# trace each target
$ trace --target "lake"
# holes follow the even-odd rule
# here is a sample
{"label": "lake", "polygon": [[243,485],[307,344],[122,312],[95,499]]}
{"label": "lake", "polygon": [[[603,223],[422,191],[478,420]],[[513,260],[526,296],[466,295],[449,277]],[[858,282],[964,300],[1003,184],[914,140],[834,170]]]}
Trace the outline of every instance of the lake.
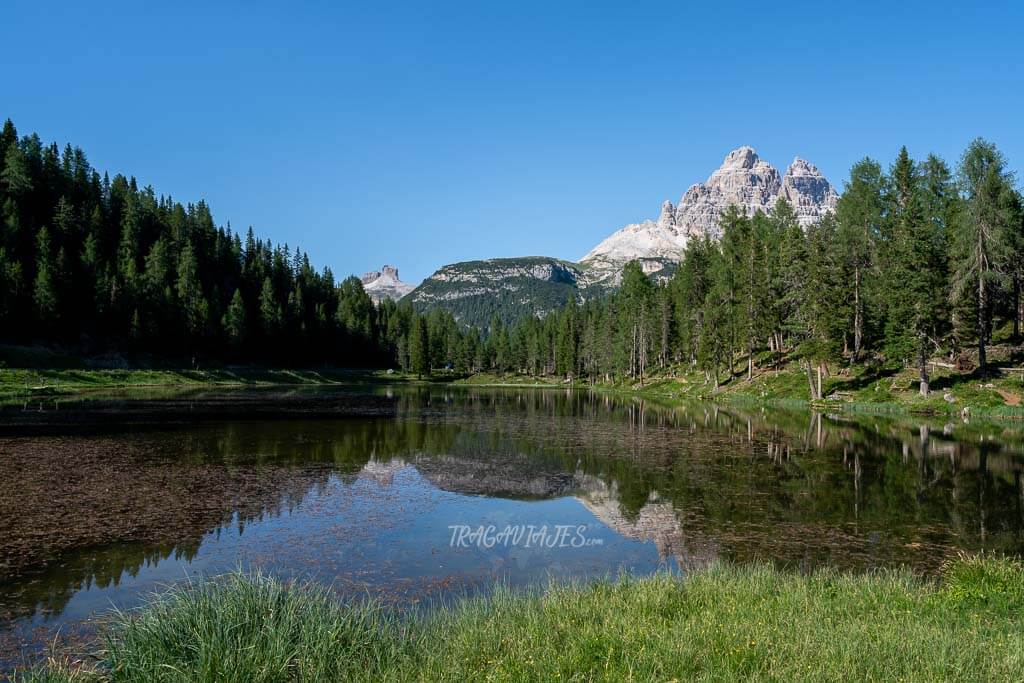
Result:
{"label": "lake", "polygon": [[767,562],[805,572],[827,566],[854,571],[905,565],[929,575],[961,551],[1024,552],[1024,435],[1018,424],[883,416],[832,416],[812,412],[702,403],[674,407],[578,390],[490,389],[435,385],[183,392],[128,401],[110,397],[7,406],[0,419],[0,664],[4,670],[42,657],[58,633],[62,647],[86,644],[111,607],[130,608],[168,584],[251,567],[331,585],[342,599],[376,598],[404,610],[487,590],[498,581],[520,587],[628,573],[686,572],[716,561]]}

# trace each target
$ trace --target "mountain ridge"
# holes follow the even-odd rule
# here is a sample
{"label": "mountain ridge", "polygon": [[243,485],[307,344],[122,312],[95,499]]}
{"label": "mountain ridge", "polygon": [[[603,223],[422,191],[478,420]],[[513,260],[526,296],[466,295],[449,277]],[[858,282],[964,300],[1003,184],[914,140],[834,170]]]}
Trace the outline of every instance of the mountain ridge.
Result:
{"label": "mountain ridge", "polygon": [[495,258],[446,264],[409,293],[408,299],[421,311],[439,306],[450,310],[462,324],[487,326],[493,314],[508,323],[524,313],[542,316],[565,303],[569,295],[581,300],[597,296],[618,286],[624,264],[637,259],[648,276],[658,281],[671,277],[690,239],[706,236],[718,240],[721,236],[720,217],[732,204],[749,214],[768,211],[781,199],[791,204],[802,227],[810,225],[835,209],[839,194],[815,166],[797,155],[783,174],[757,154],[753,147],[741,146],[731,151],[706,181],[692,184],[676,204],[664,200],[657,218],[627,225],[605,238],[576,262],[550,257]]}

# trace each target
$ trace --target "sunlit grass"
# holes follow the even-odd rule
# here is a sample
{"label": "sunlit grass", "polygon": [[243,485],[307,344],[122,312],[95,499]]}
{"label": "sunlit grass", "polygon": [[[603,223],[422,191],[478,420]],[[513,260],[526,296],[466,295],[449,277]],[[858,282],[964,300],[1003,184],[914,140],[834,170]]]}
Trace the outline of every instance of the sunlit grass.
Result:
{"label": "sunlit grass", "polygon": [[1024,677],[1024,568],[1014,560],[964,559],[952,564],[940,582],[929,581],[898,570],[862,575],[821,572],[806,576],[762,566],[740,567],[717,565],[684,578],[665,575],[550,588],[534,595],[499,589],[492,597],[467,599],[417,616],[400,617],[371,604],[343,606],[324,590],[310,585],[288,585],[264,576],[231,576],[170,591],[141,612],[119,615],[93,669],[73,671],[55,663],[25,675],[28,680],[114,680],[123,681],[236,680],[259,681],[343,680],[551,681],[562,680],[1019,680]]}

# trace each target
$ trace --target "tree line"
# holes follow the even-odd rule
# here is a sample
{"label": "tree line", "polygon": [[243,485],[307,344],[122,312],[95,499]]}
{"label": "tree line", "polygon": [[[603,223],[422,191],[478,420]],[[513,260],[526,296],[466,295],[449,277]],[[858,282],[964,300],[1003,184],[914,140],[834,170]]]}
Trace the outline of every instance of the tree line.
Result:
{"label": "tree line", "polygon": [[810,397],[822,398],[822,378],[831,363],[898,363],[916,368],[922,395],[929,393],[929,359],[939,354],[987,370],[987,349],[997,324],[1012,325],[1012,336],[1019,341],[1022,311],[1021,285],[1024,256],[1024,222],[1020,198],[1004,158],[994,145],[978,138],[968,146],[955,170],[934,154],[915,162],[904,147],[887,170],[867,157],[853,166],[835,213],[812,225],[801,226],[791,206],[782,200],[767,213],[744,215],[732,207],[722,216],[722,240],[693,239],[671,281],[654,285],[637,263],[626,265],[619,290],[610,296],[581,303],[571,298],[565,307],[542,318],[529,317],[508,328],[494,320],[476,358],[456,349],[452,357],[470,370],[487,369],[595,380],[643,382],[648,373],[700,368],[713,388],[735,375],[734,358],[745,358],[745,378],[752,378],[757,360],[775,365],[785,357],[798,359],[806,372]]}
{"label": "tree line", "polygon": [[37,134],[20,137],[9,119],[0,133],[0,342],[61,344],[82,353],[137,352],[180,361],[196,358],[286,364],[384,365],[391,362],[403,317],[393,306],[376,309],[355,276],[336,283],[330,269],[315,270],[304,252],[257,238],[250,227],[245,236],[227,227],[217,227],[205,202],[184,205],[167,196],[158,196],[152,187],[139,187],[134,177],[99,175],[79,148],[44,145]]}
{"label": "tree line", "polygon": [[290,365],[397,366],[423,376],[444,368],[459,373],[493,371],[596,381],[643,381],[652,373],[698,368],[712,387],[736,375],[734,359],[745,358],[748,379],[758,363],[776,364],[786,357],[799,359],[806,372],[810,396],[817,398],[830,363],[897,362],[917,367],[922,394],[929,392],[928,359],[939,353],[987,368],[986,349],[998,324],[1012,324],[1012,336],[1020,336],[1024,222],[1020,196],[1002,155],[992,143],[972,141],[954,170],[934,154],[915,162],[903,148],[887,170],[870,158],[854,164],[835,213],[812,225],[801,226],[792,208],[781,200],[770,212],[746,215],[730,208],[721,219],[721,241],[693,238],[671,280],[656,285],[636,262],[626,265],[615,293],[581,302],[572,295],[563,307],[507,325],[496,315],[485,329],[463,325],[445,310],[416,311],[408,302],[373,304],[355,276],[336,282],[329,268],[315,270],[303,251],[217,226],[206,203],[183,205],[123,175],[99,175],[79,148],[44,145],[36,134],[20,137],[9,119],[0,136],[0,342],[61,344],[85,353],[126,350],[174,360],[193,359]]}

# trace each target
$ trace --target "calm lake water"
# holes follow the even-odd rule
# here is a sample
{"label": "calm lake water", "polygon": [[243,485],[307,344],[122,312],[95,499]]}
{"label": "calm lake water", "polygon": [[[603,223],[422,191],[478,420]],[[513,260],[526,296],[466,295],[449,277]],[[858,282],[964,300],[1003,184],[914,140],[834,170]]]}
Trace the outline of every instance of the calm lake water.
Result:
{"label": "calm lake water", "polygon": [[[1017,425],[838,416],[703,404],[671,407],[578,391],[401,387],[345,388],[287,392],[177,395],[165,416],[161,399],[123,404],[76,402],[12,407],[0,412],[0,665],[5,669],[39,658],[59,632],[61,644],[87,642],[111,606],[129,608],[168,584],[243,567],[330,584],[343,599],[373,596],[405,609],[487,589],[497,580],[519,587],[621,573],[686,572],[719,559],[737,562],[764,561],[804,571],[824,566],[853,570],[905,565],[930,575],[958,551],[1024,552],[1024,437]],[[287,408],[285,420],[254,412],[256,419],[203,413],[206,405],[245,404],[255,396]],[[319,409],[337,402],[359,402],[361,391],[376,407],[368,416],[339,417]],[[90,411],[106,418],[68,423],[61,419]],[[293,407],[315,405],[308,416]]]}

